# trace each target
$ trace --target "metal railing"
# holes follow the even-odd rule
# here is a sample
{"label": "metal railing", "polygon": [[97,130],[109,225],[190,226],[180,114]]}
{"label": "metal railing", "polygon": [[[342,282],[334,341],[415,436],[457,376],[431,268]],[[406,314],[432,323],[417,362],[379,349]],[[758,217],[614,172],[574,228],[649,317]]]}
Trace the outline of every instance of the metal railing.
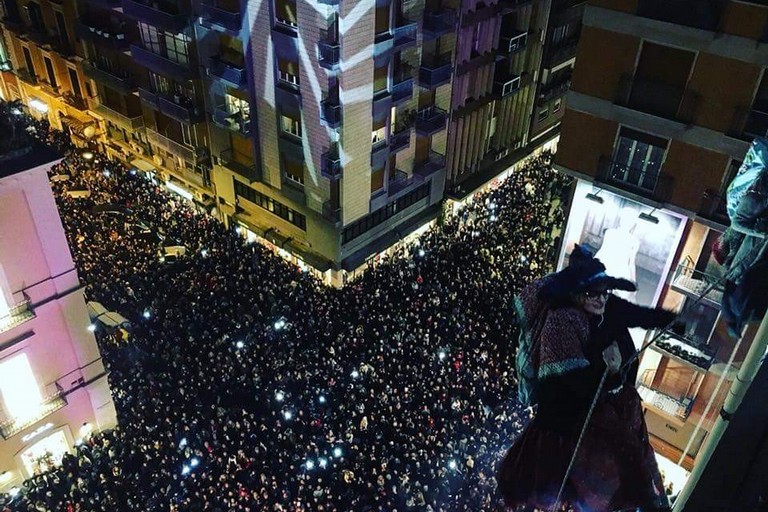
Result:
{"label": "metal railing", "polygon": [[[679,378],[673,377],[669,379],[663,378],[659,384],[655,384],[657,370],[650,369],[643,372],[638,387],[638,392],[645,403],[671,416],[684,420],[690,415],[695,399],[695,393],[690,393],[691,384],[690,379],[684,379],[689,382],[684,382]],[[685,387],[687,392],[682,394],[678,391],[679,387]],[[674,373],[666,371],[664,377]]]}
{"label": "metal railing", "polygon": [[115,124],[128,130],[138,130],[144,126],[143,116],[139,115],[132,117],[123,114],[103,104],[98,104],[93,109],[96,113]]}
{"label": "metal railing", "polygon": [[329,69],[334,69],[340,64],[341,50],[337,35],[328,30],[323,30],[321,33],[321,37],[318,42],[319,62],[320,66]]}
{"label": "metal railing", "polygon": [[340,178],[342,171],[342,166],[338,146],[334,144],[326,152],[321,155],[321,173],[327,177],[333,179]]}
{"label": "metal railing", "polygon": [[224,60],[220,57],[216,56],[217,57],[211,57],[208,69],[209,75],[226,81],[239,87],[245,85],[246,81],[246,68],[244,64],[242,65],[229,62]]}
{"label": "metal railing", "polygon": [[341,106],[337,100],[327,99],[322,101],[321,102],[321,117],[330,127],[335,128],[341,124],[342,117]]}
{"label": "metal railing", "polygon": [[235,172],[250,179],[256,178],[257,168],[255,163],[248,164],[238,161],[233,150],[232,149],[228,149],[221,152],[219,158],[221,164]]}
{"label": "metal railing", "polygon": [[203,21],[211,26],[219,26],[233,32],[241,30],[241,16],[240,12],[232,12],[215,5],[209,0],[202,0],[200,7],[201,17]]}
{"label": "metal railing", "polygon": [[147,127],[147,139],[150,145],[177,156],[187,161],[195,162],[201,154],[200,148],[194,149],[173,140],[168,137],[157,132]]}
{"label": "metal railing", "polygon": [[432,105],[417,112],[415,123],[417,133],[427,136],[435,133],[444,129],[446,125],[447,117],[447,112],[444,110]]}
{"label": "metal railing", "polygon": [[56,392],[44,398],[37,412],[32,416],[25,418],[8,418],[0,421],[0,435],[6,440],[19,433],[28,427],[67,405],[67,401],[63,390],[60,385],[56,382]]}
{"label": "metal railing", "polygon": [[414,176],[424,179],[430,175],[445,168],[445,156],[430,149],[427,159],[420,162],[415,162],[414,165],[413,172]]}
{"label": "metal railing", "polygon": [[597,179],[602,182],[612,184],[624,190],[632,192],[640,196],[660,202],[667,202],[670,198],[673,182],[672,176],[661,174],[661,170],[645,170],[612,160],[606,157],[601,157],[599,161]]}
{"label": "metal railing", "polygon": [[0,318],[0,333],[7,331],[31,319],[35,318],[35,314],[29,307],[29,300],[25,299],[9,309],[8,315]]}
{"label": "metal railing", "polygon": [[451,77],[452,69],[450,53],[440,55],[429,54],[424,56],[419,71],[419,84],[428,89],[432,89],[449,82]]}
{"label": "metal railing", "polygon": [[721,283],[721,278],[695,269],[693,265],[686,263],[682,263],[677,268],[673,276],[671,286],[685,293],[691,297],[698,297],[707,290],[709,290],[705,298],[717,304],[721,304],[725,287]]}

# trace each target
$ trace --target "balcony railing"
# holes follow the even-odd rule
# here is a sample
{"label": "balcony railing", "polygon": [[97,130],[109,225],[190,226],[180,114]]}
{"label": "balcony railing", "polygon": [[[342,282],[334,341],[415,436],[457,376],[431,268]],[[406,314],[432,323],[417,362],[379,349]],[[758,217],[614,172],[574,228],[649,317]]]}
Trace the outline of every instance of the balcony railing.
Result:
{"label": "balcony railing", "polygon": [[131,117],[123,114],[103,104],[98,104],[93,109],[93,111],[116,125],[130,131],[134,131],[144,127],[143,115]]}
{"label": "balcony railing", "polygon": [[398,51],[415,44],[417,36],[418,26],[417,22],[404,19],[399,25],[394,28],[393,35],[393,50]]}
{"label": "balcony railing", "polygon": [[445,168],[445,156],[434,151],[430,150],[429,154],[427,159],[420,162],[415,162],[414,165],[413,172],[414,176],[421,179],[425,179],[432,174]]}
{"label": "balcony railing", "polygon": [[395,79],[391,89],[391,98],[392,104],[397,105],[402,103],[411,99],[413,95],[413,84],[414,80],[409,67],[405,66],[399,78],[395,78]]}
{"label": "balcony railing", "polygon": [[417,133],[424,136],[431,136],[445,128],[447,120],[447,113],[446,111],[435,106],[431,106],[420,110],[417,114],[415,124]]}
{"label": "balcony railing", "polygon": [[147,68],[151,71],[164,75],[168,75],[183,80],[188,80],[194,78],[197,68],[196,64],[193,68],[193,59],[190,59],[188,63],[180,64],[161,55],[154,53],[139,46],[131,45],[131,53],[136,63]]}
{"label": "balcony railing", "polygon": [[240,12],[233,12],[214,5],[210,0],[203,0],[200,6],[200,11],[202,24],[207,28],[213,29],[217,29],[221,28],[228,32],[239,32],[242,24],[242,18]]}
{"label": "balcony railing", "polygon": [[549,66],[553,67],[570,59],[575,57],[578,45],[578,36],[561,42],[555,47],[551,51],[547,59],[546,59]]}
{"label": "balcony railing", "polygon": [[618,105],[628,108],[689,125],[693,123],[698,107],[699,95],[692,90],[674,86],[659,82],[629,75],[623,75],[619,83],[619,89],[615,102]]}
{"label": "balcony railing", "polygon": [[698,343],[684,336],[670,332],[666,332],[651,346],[657,351],[672,358],[696,367],[702,370],[707,371],[713,363],[716,355],[716,350],[711,347]]}
{"label": "balcony railing", "polygon": [[695,269],[693,265],[689,263],[683,263],[678,266],[673,277],[671,287],[676,291],[694,299],[698,299],[704,292],[712,286],[712,288],[703,299],[719,306],[722,302],[724,287],[719,277]]}
{"label": "balcony railing", "polygon": [[193,148],[177,142],[147,127],[147,139],[150,145],[154,147],[162,150],[179,157],[186,161],[194,163],[204,156],[204,150],[201,148]]}
{"label": "balcony railing", "polygon": [[545,103],[554,99],[565,95],[571,87],[571,80],[569,76],[567,79],[542,86],[538,99],[540,103]]}
{"label": "balcony railing", "polygon": [[441,56],[429,55],[425,56],[419,70],[419,85],[427,89],[433,89],[450,82],[452,70],[450,54],[445,54]]}
{"label": "balcony railing", "polygon": [[671,176],[664,174],[659,170],[650,171],[628,165],[602,157],[599,162],[597,180],[606,183],[611,184],[621,189],[655,201],[661,203],[667,202],[671,195],[673,180]]}
{"label": "balcony railing", "polygon": [[9,314],[3,317],[0,317],[0,333],[7,331],[35,317],[34,312],[29,307],[29,300],[24,300],[9,309]]}
{"label": "balcony railing", "polygon": [[454,29],[457,19],[455,10],[443,8],[437,11],[427,12],[424,13],[422,25],[422,34],[425,41],[435,39],[450,32]]}
{"label": "balcony railing", "polygon": [[653,389],[645,384],[640,384],[637,388],[639,394],[643,402],[666,414],[685,421],[689,415],[693,405],[693,399],[682,400],[668,395],[658,390]]}
{"label": "balcony railing", "polygon": [[331,34],[325,31],[321,34],[321,38],[318,42],[319,60],[319,65],[324,68],[330,70],[334,70],[338,68],[340,61],[341,49],[337,38],[331,36]]}
{"label": "balcony railing", "polygon": [[168,29],[173,31],[178,32],[190,23],[190,19],[189,13],[180,12],[178,6],[181,4],[177,2],[162,2],[164,3],[152,2],[151,4],[135,0],[122,0],[123,12],[125,15],[138,21],[145,22],[151,25]]}
{"label": "balcony railing", "polygon": [[85,21],[78,19],[75,26],[77,36],[81,39],[112,48],[120,50],[128,49],[129,44],[126,35],[123,31],[119,31],[104,29],[94,25],[88,25]]}
{"label": "balcony railing", "polygon": [[140,98],[154,109],[159,111],[176,120],[187,123],[196,123],[203,119],[203,112],[201,108],[194,104],[192,99],[181,96],[168,96],[140,88],[139,93]]}
{"label": "balcony railing", "polygon": [[251,130],[251,121],[250,116],[244,114],[240,111],[231,111],[226,105],[222,104],[217,106],[214,110],[213,115],[213,120],[215,124],[222,127],[244,135],[249,135]]}
{"label": "balcony railing", "polygon": [[502,36],[500,39],[499,48],[499,52],[508,55],[512,55],[525,49],[527,45],[528,33],[524,31],[518,31],[511,34]]}
{"label": "balcony railing", "polygon": [[413,184],[413,178],[409,177],[407,173],[401,170],[395,168],[394,174],[392,178],[388,183],[387,191],[390,196],[399,193]]}
{"label": "balcony railing", "polygon": [[321,102],[321,116],[323,121],[331,128],[336,128],[341,125],[342,117],[342,111],[341,107],[336,100],[327,99],[322,101]]}
{"label": "balcony railing", "polygon": [[19,68],[14,71],[18,78],[29,84],[34,85],[38,83],[37,77],[30,72],[27,68]]}
{"label": "balcony railing", "polygon": [[395,132],[390,135],[389,144],[390,153],[393,154],[399,151],[408,147],[410,143],[411,134],[411,130],[410,126],[398,132]]}
{"label": "balcony railing", "polygon": [[0,420],[0,435],[6,440],[19,433],[28,427],[67,405],[65,396],[61,388],[57,383],[56,388],[56,392],[44,398],[35,414],[30,417],[24,418],[12,418]]}
{"label": "balcony railing", "polygon": [[321,173],[329,179],[337,179],[341,177],[342,171],[342,167],[338,147],[334,145],[330,149],[321,155]]}
{"label": "balcony railing", "polygon": [[84,61],[82,64],[84,74],[95,81],[99,83],[126,94],[131,93],[136,87],[132,75],[126,70],[107,70],[100,68],[93,62]]}
{"label": "balcony railing", "polygon": [[246,85],[247,73],[245,65],[235,64],[224,60],[219,57],[212,57],[209,62],[208,72],[209,76],[225,81],[239,88]]}
{"label": "balcony railing", "polygon": [[257,170],[255,163],[247,164],[241,162],[236,159],[232,149],[228,149],[221,152],[219,157],[221,164],[238,174],[252,180],[256,178]]}

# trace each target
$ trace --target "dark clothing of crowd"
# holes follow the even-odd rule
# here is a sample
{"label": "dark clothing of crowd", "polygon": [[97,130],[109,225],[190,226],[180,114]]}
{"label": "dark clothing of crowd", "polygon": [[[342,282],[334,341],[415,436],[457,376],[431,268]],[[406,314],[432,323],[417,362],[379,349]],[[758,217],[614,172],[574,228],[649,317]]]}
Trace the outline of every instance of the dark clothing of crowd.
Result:
{"label": "dark clothing of crowd", "polygon": [[[517,331],[512,305],[513,295],[526,283],[553,269],[552,232],[562,225],[563,213],[559,203],[569,184],[551,169],[551,155],[545,154],[475,201],[342,289],[328,288],[260,245],[247,243],[238,233],[140,174],[97,156],[88,162],[74,150],[51,174],[68,174],[70,180],[51,183],[88,300],[98,301],[132,321],[127,341],[102,325],[96,334],[106,363],[120,427],[92,436],[55,470],[27,481],[18,497],[3,496],[10,511],[313,511],[503,511],[494,476],[499,460],[531,416],[515,399],[514,354]],[[163,262],[158,251],[163,245],[185,245],[187,255]],[[87,188],[90,198],[72,198],[66,191]]]}

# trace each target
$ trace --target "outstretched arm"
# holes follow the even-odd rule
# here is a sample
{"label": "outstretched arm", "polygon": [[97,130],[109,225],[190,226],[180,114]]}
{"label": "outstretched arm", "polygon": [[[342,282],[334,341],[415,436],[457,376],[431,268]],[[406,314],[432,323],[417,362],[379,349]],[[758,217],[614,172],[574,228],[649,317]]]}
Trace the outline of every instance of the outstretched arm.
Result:
{"label": "outstretched arm", "polygon": [[608,306],[611,311],[606,313],[606,317],[620,319],[622,323],[628,327],[640,327],[648,329],[664,327],[673,322],[678,315],[674,312],[666,310],[662,308],[650,308],[637,305],[618,297],[614,296],[609,299]]}

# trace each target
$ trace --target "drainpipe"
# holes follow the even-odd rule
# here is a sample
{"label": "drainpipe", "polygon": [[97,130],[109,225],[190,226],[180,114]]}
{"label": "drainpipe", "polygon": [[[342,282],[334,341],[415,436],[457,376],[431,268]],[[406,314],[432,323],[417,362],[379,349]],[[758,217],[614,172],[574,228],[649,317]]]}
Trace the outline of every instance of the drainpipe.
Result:
{"label": "drainpipe", "polygon": [[719,415],[699,454],[697,455],[695,464],[688,480],[677,499],[673,508],[673,512],[692,512],[685,509],[686,504],[698,482],[729,423],[730,419],[736,413],[764,358],[768,344],[768,314],[762,321],[740,370],[729,391]]}

